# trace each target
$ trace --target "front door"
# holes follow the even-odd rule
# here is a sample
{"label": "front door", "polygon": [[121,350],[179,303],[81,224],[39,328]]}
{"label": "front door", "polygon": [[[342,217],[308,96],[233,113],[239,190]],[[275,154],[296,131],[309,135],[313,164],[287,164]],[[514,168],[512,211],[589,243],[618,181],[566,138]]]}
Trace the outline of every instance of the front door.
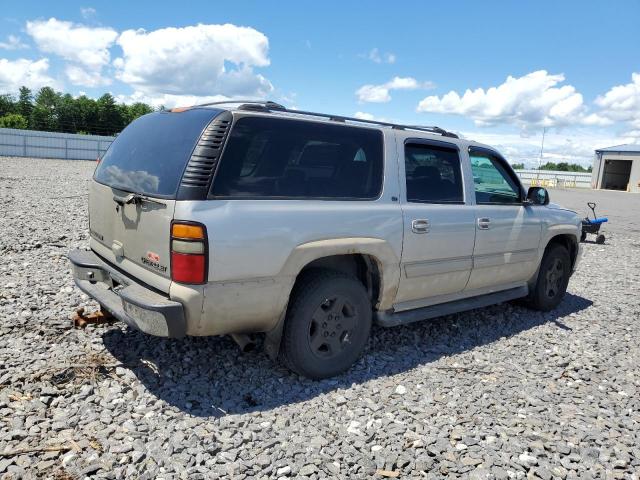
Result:
{"label": "front door", "polygon": [[404,159],[400,168],[401,178],[405,178],[405,188],[402,208],[404,227],[404,234],[400,281],[395,306],[396,310],[420,307],[433,303],[435,297],[454,295],[464,290],[470,275],[475,232],[475,213],[472,205],[465,205],[463,178],[458,147],[453,143],[408,138],[402,147]]}
{"label": "front door", "polygon": [[519,181],[504,159],[496,153],[489,150],[472,147],[469,152],[476,199],[475,215],[476,219],[476,234],[473,255],[473,268],[466,290],[470,291],[494,287],[498,289],[524,283],[535,273],[538,261],[538,251],[541,238],[542,223],[536,209],[523,204],[524,194]]}

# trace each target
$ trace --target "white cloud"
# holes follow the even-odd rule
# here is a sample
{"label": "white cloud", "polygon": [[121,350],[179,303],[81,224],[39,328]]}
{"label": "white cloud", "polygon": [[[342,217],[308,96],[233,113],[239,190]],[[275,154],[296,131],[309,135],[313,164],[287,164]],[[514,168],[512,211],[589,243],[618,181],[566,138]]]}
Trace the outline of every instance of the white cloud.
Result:
{"label": "white cloud", "polygon": [[89,27],[82,25],[50,18],[49,20],[28,21],[26,25],[26,31],[34,40],[40,50],[58,55],[65,59],[95,71],[108,64],[110,60],[109,48],[114,42],[118,35],[116,31],[107,27]]}
{"label": "white cloud", "polygon": [[[546,132],[543,155],[543,163],[550,161],[557,163],[561,162],[576,163],[586,167],[593,163],[595,149],[620,144],[629,143],[633,140],[626,136],[608,135],[605,131],[594,132],[587,128],[569,128],[559,132],[554,130]],[[485,131],[462,132],[463,137],[484,143],[496,148],[512,163],[524,163],[527,168],[537,168],[539,160],[541,144],[541,132],[534,135],[526,136],[516,133],[489,133]]]}
{"label": "white cloud", "polygon": [[376,120],[375,116],[372,114],[365,112],[364,112],[359,111],[354,114],[354,117],[359,119],[366,120]]}
{"label": "white cloud", "polygon": [[14,50],[28,48],[28,46],[22,42],[18,36],[12,35],[8,35],[6,42],[0,42],[0,49],[9,50]]}
{"label": "white cloud", "polygon": [[70,64],[65,67],[65,74],[72,84],[93,87],[108,85],[112,84],[112,79],[109,77],[102,74],[102,71],[94,71],[85,69],[77,65]]}
{"label": "white cloud", "polygon": [[353,116],[358,119],[362,120],[371,121],[377,121],[390,123],[394,123],[393,121],[385,117],[381,117],[371,114],[367,112],[357,111]]}
{"label": "white cloud", "polygon": [[467,89],[462,96],[453,90],[441,97],[435,96],[426,97],[419,103],[417,111],[463,115],[473,119],[477,126],[485,126],[501,124],[512,124],[524,129],[547,126],[565,126],[574,124],[603,125],[612,123],[606,119],[594,114],[587,114],[582,95],[571,85],[560,85],[565,79],[563,74],[552,75],[542,69],[517,78],[510,76],[501,85],[487,89],[479,88],[473,90]]}
{"label": "white cloud", "polygon": [[640,73],[633,73],[631,82],[623,85],[614,86],[603,95],[596,98],[595,104],[601,108],[600,115],[612,121],[621,122],[625,122],[630,129],[625,134],[637,140],[640,139]]}
{"label": "white cloud", "polygon": [[390,90],[413,90],[421,88],[426,89],[434,88],[434,84],[431,82],[425,82],[421,83],[411,77],[398,77],[396,76],[388,82],[378,85],[367,84],[359,88],[356,92],[359,102],[380,103],[385,103],[391,101]]}
{"label": "white cloud", "polygon": [[65,67],[66,76],[72,84],[92,87],[108,84],[112,81],[102,75],[102,69],[110,63],[110,53],[109,49],[114,43],[118,35],[114,29],[106,27],[91,27],[51,18],[47,20],[27,21],[26,31],[34,40],[39,49],[46,52],[55,54],[70,62]]}
{"label": "white cloud", "polygon": [[384,53],[381,53],[378,48],[374,48],[367,54],[362,56],[367,58],[375,63],[386,63],[391,64],[395,63],[396,59],[396,55],[392,53],[388,52]]}
{"label": "white cloud", "polygon": [[118,69],[117,78],[148,95],[182,95],[186,92],[197,97],[221,95],[231,97],[265,97],[274,90],[267,78],[253,72],[253,67],[264,67],[269,65],[268,48],[268,37],[251,27],[239,27],[231,24],[219,25],[199,25],[180,28],[165,28],[149,32],[142,30],[128,30],[123,32],[117,40],[123,51],[123,56],[114,61],[114,66]]}
{"label": "white cloud", "polygon": [[83,7],[80,9],[82,17],[86,20],[93,19],[96,15],[96,9],[92,7]]}
{"label": "white cloud", "polygon": [[0,59],[0,91],[11,92],[17,92],[22,85],[26,86],[34,90],[40,89],[45,86],[58,87],[58,82],[48,75],[49,65],[49,61],[46,57],[38,60],[20,59],[14,60]]}
{"label": "white cloud", "polygon": [[115,99],[120,103],[130,104],[138,102],[146,103],[155,107],[163,106],[169,108],[195,105],[210,102],[224,101],[229,100],[229,97],[220,95],[206,96],[202,96],[182,94],[149,94],[139,91],[135,91],[129,95],[120,94],[114,95]]}

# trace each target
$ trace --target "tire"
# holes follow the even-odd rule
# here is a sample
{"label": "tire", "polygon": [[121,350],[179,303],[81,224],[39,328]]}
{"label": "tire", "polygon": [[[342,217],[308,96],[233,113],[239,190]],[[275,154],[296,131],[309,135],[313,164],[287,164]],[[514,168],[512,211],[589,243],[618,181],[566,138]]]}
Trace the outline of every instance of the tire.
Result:
{"label": "tire", "polygon": [[581,233],[580,242],[584,242],[585,241],[587,237],[587,233],[583,231]]}
{"label": "tire", "polygon": [[605,242],[605,235],[603,234],[598,234],[596,238],[596,243],[599,244],[604,244]]}
{"label": "tire", "polygon": [[569,280],[571,268],[571,264],[569,254],[566,248],[562,245],[554,244],[549,247],[545,253],[541,262],[537,280],[535,286],[530,294],[528,303],[531,308],[542,311],[548,311],[553,309],[561,302],[564,297]]}
{"label": "tire", "polygon": [[286,317],[281,347],[281,357],[287,367],[300,375],[313,379],[321,379],[334,376],[348,369],[361,355],[368,341],[372,320],[372,307],[366,289],[356,278],[337,271],[329,270],[312,270],[304,275],[294,289]]}

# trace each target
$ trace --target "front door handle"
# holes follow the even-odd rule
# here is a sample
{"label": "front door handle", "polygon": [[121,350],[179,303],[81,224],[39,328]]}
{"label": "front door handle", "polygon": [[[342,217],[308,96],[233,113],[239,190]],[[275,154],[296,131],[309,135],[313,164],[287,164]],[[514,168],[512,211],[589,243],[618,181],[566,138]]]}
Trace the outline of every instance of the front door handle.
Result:
{"label": "front door handle", "polygon": [[430,225],[429,220],[425,219],[416,219],[412,221],[411,226],[413,232],[419,234],[428,233],[429,231]]}
{"label": "front door handle", "polygon": [[489,218],[478,218],[477,220],[477,224],[479,229],[487,230],[490,228],[490,224],[491,222]]}

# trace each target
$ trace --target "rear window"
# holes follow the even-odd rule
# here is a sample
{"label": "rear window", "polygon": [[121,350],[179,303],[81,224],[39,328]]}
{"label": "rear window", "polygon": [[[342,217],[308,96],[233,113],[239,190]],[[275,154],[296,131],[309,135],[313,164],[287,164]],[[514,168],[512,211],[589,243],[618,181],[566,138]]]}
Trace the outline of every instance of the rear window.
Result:
{"label": "rear window", "polygon": [[382,188],[383,148],[382,133],[378,130],[294,120],[258,117],[246,117],[237,121],[231,132],[217,173],[212,188],[212,194],[217,197],[248,198],[268,198],[373,199],[378,197]]}
{"label": "rear window", "polygon": [[211,109],[192,109],[180,113],[158,112],[143,116],[134,121],[118,135],[103,157],[95,172],[95,180],[106,185],[123,190],[152,196],[167,197],[175,196],[182,175],[195,145],[204,129],[221,110]]}

